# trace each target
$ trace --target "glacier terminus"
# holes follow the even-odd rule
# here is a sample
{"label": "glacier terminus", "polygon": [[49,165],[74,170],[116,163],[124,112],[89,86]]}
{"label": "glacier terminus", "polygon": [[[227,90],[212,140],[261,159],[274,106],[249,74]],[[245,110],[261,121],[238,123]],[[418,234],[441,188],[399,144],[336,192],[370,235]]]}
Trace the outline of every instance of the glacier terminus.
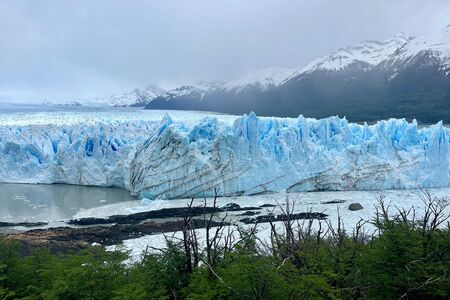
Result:
{"label": "glacier terminus", "polygon": [[0,181],[19,183],[58,183],[121,187],[142,198],[157,199],[168,199],[212,196],[216,187],[222,196],[249,195],[281,191],[293,192],[314,191],[373,190],[447,187],[450,183],[449,168],[450,155],[449,150],[450,130],[441,123],[419,129],[418,123],[399,119],[382,120],[372,125],[351,123],[344,118],[332,117],[317,120],[301,116],[294,118],[258,117],[253,113],[243,116],[215,115],[190,112],[134,111],[120,113],[100,112],[95,114],[84,112],[71,112],[60,118],[56,114],[46,113],[32,117],[24,114],[0,118]]}

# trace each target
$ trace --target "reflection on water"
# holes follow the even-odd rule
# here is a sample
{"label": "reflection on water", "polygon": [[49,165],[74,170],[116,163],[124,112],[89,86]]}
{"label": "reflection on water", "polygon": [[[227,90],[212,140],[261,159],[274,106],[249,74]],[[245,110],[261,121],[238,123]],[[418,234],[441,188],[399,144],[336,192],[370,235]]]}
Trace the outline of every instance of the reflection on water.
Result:
{"label": "reflection on water", "polygon": [[81,208],[87,209],[110,204],[126,201],[135,200],[126,190],[117,188],[90,187],[82,186],[59,184],[50,185],[14,184],[0,183],[0,221],[8,222],[31,221],[60,221],[70,219]]}

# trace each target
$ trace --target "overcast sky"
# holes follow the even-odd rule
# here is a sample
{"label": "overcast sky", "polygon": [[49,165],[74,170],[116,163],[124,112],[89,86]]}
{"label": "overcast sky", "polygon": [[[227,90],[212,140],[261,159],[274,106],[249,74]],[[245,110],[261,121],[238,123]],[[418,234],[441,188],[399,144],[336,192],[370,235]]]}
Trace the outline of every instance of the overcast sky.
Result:
{"label": "overcast sky", "polygon": [[411,35],[420,35],[436,31],[450,24],[450,1],[446,0],[365,0],[305,0],[274,0],[270,1],[260,0],[158,0],[138,1],[88,0],[84,1],[66,0],[0,0],[0,99],[35,97],[86,97],[119,92],[153,83],[168,89],[184,83],[232,77],[252,69],[267,66],[300,67],[315,58],[358,41],[384,39],[401,32]]}

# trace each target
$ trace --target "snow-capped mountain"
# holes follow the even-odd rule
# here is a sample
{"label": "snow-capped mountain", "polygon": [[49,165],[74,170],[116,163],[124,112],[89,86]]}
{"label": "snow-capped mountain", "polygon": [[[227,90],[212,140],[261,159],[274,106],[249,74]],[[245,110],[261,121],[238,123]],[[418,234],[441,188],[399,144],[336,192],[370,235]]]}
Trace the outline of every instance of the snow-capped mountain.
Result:
{"label": "snow-capped mountain", "polygon": [[450,67],[450,25],[441,31],[426,36],[416,37],[408,37],[403,33],[397,35],[390,39],[381,42],[375,41],[365,41],[343,49],[340,49],[334,53],[317,59],[313,61],[305,66],[298,69],[289,77],[285,81],[295,77],[316,71],[331,71],[338,72],[347,71],[353,69],[368,71],[378,66],[382,66],[387,69],[394,68],[399,65],[407,65],[414,61],[414,59],[426,53],[432,59],[437,60],[441,66],[441,70],[447,71]]}
{"label": "snow-capped mountain", "polygon": [[219,81],[215,82],[202,81],[191,85],[184,85],[180,87],[170,90],[160,96],[169,99],[190,95],[198,95],[201,100],[206,93],[210,93],[216,90],[219,90],[223,84],[223,83]]}
{"label": "snow-capped mountain", "polygon": [[325,117],[331,115],[345,115],[353,121],[368,121],[391,117],[416,118],[427,123],[441,120],[450,121],[450,25],[441,31],[421,37],[409,37],[402,33],[384,41],[365,41],[336,51],[328,55],[316,59],[304,66],[294,69],[267,68],[251,72],[239,78],[203,89],[200,94],[197,89],[182,89],[183,93],[176,94],[170,91],[156,98],[146,107],[152,109],[190,109],[215,111],[240,114],[255,111],[260,115],[295,116],[302,114],[313,117]]}
{"label": "snow-capped mountain", "polygon": [[136,88],[128,92],[122,94],[116,95],[108,95],[96,97],[88,98],[78,98],[70,100],[65,100],[57,99],[52,101],[47,99],[42,102],[43,105],[77,106],[113,106],[117,107],[134,106],[145,106],[151,102],[152,100],[166,92],[165,90],[155,85],[149,85],[142,89]]}
{"label": "snow-capped mountain", "polygon": [[265,91],[277,86],[296,69],[277,67],[266,67],[250,71],[241,76],[228,81],[221,80],[213,81],[203,81],[190,85],[186,85],[170,90],[163,94],[161,94],[161,97],[167,99],[171,99],[179,97],[196,95],[202,100],[207,95],[213,93],[221,93],[228,92],[237,93],[242,92],[247,89],[255,89],[261,91]]}
{"label": "snow-capped mountain", "polygon": [[273,88],[277,86],[281,83],[290,75],[295,71],[291,68],[275,67],[266,67],[255,70],[249,72],[235,79],[229,81],[223,84],[223,88],[227,91],[238,93],[250,87],[256,88],[264,91]]}
{"label": "snow-capped mountain", "polygon": [[315,71],[332,71],[336,72],[348,70],[352,68],[359,69],[368,70],[386,60],[397,51],[414,38],[408,37],[403,33],[401,33],[388,40],[382,41],[365,41],[349,47],[341,49],[330,55],[327,55],[314,60],[305,66],[298,69],[283,81],[286,81],[301,74],[311,73]]}
{"label": "snow-capped mountain", "polygon": [[419,59],[423,56],[428,56],[428,60],[427,63],[431,64],[435,64],[439,66],[439,71],[443,71],[446,77],[450,72],[450,25],[441,31],[430,35],[411,39],[410,41],[398,49],[384,62],[386,68],[390,67],[397,71],[399,68],[408,66],[410,64],[414,63],[416,59]]}
{"label": "snow-capped mountain", "polygon": [[151,102],[155,98],[165,93],[165,90],[157,86],[153,85],[149,85],[143,89],[137,88],[131,91],[118,96],[116,95],[104,99],[111,105],[116,106],[144,106]]}

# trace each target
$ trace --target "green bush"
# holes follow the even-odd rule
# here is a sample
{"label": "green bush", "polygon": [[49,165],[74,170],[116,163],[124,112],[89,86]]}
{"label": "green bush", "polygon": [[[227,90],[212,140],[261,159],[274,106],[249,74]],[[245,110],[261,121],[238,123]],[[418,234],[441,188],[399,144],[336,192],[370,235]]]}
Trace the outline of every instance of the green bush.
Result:
{"label": "green bush", "polygon": [[[374,224],[378,230],[377,236],[348,235],[342,230],[335,231],[325,237],[307,228],[301,228],[293,234],[279,233],[275,242],[264,247],[257,242],[255,231],[241,231],[236,243],[228,248],[214,244],[214,259],[208,260],[208,254],[201,250],[197,253],[182,242],[169,242],[161,253],[147,253],[142,261],[129,265],[123,263],[128,257],[126,253],[105,251],[102,247],[95,247],[76,253],[57,255],[51,254],[46,250],[38,250],[25,257],[20,255],[20,247],[15,243],[0,239],[0,299],[400,299],[447,299],[450,292],[450,228],[444,226],[445,222],[437,222],[431,212],[426,220],[411,220],[406,216],[389,217],[387,213],[376,216]],[[289,224],[285,224],[287,229],[292,229]],[[433,226],[438,223],[442,226]]]}

